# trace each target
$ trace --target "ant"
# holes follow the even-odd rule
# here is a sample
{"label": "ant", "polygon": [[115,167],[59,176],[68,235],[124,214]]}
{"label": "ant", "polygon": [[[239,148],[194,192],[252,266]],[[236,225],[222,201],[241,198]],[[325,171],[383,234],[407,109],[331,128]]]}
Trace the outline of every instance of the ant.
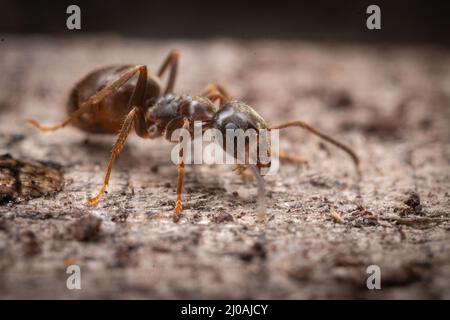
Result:
{"label": "ant", "polygon": [[[127,137],[133,128],[140,138],[152,139],[164,136],[168,140],[172,142],[171,137],[175,130],[183,128],[192,131],[195,121],[201,121],[203,129],[214,128],[224,133],[229,130],[265,129],[269,130],[297,127],[307,130],[343,150],[350,156],[358,168],[359,158],[350,148],[313,128],[303,121],[295,121],[269,127],[264,119],[250,106],[240,101],[232,100],[229,94],[222,86],[215,84],[208,85],[205,91],[198,96],[182,95],[174,95],[173,91],[179,57],[178,51],[174,50],[168,55],[156,76],[148,71],[145,65],[109,67],[93,71],[74,87],[69,97],[69,112],[74,112],[62,124],[50,127],[44,127],[34,120],[29,120],[30,124],[42,132],[57,130],[73,123],[82,130],[94,133],[119,133],[113,147],[102,187],[96,195],[88,200],[87,206],[96,206],[106,191],[115,158],[121,151]],[[179,153],[180,157],[177,167],[178,174],[177,199],[174,211],[178,220],[182,211],[182,195],[185,167],[182,148]],[[256,165],[246,164],[238,164],[237,171],[245,178],[244,171],[249,167],[257,178],[259,190],[258,195],[258,205],[263,212],[261,206],[264,201],[264,190],[263,181],[259,171],[264,165],[257,163]],[[169,80],[163,94],[161,95],[160,78],[170,65]],[[279,151],[279,158],[301,163],[305,162],[302,158]]]}

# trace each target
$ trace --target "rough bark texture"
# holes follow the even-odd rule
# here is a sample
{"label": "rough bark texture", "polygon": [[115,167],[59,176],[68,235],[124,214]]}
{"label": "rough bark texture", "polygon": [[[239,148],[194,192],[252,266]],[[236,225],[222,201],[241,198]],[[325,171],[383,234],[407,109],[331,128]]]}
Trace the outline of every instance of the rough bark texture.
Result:
{"label": "rough bark texture", "polygon": [[[9,153],[16,159],[38,161],[61,166],[65,181],[64,190],[54,195],[0,206],[0,298],[450,298],[450,134],[449,130],[450,56],[448,51],[435,48],[397,47],[374,47],[294,42],[237,42],[229,40],[159,42],[104,37],[64,39],[4,37],[0,45],[0,154]],[[171,220],[176,193],[176,168],[169,162],[171,145],[163,140],[145,141],[134,136],[129,139],[114,169],[108,193],[97,208],[86,208],[85,200],[99,189],[114,138],[107,136],[89,136],[73,127],[49,134],[39,134],[25,123],[26,117],[34,117],[48,124],[64,119],[69,89],[86,73],[99,66],[112,63],[144,63],[154,71],[170,49],[177,47],[182,53],[177,89],[181,93],[199,93],[208,82],[220,82],[236,97],[253,106],[271,125],[299,118],[351,145],[361,157],[362,180],[358,181],[348,157],[339,150],[298,129],[288,129],[281,137],[281,148],[300,154],[310,162],[307,166],[283,164],[277,175],[266,177],[268,221],[265,225],[256,221],[255,183],[246,183],[227,166],[188,166],[184,196],[185,214],[177,224]],[[81,267],[82,290],[67,290],[66,265],[77,264]],[[381,268],[381,290],[368,290],[366,268],[373,263]]]}

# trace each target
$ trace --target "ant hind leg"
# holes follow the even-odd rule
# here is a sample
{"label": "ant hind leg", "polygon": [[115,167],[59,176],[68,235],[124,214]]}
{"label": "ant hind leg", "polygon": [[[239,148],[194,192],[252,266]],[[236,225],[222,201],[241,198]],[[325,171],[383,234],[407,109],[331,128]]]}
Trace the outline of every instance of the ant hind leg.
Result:
{"label": "ant hind leg", "polygon": [[105,192],[108,185],[114,161],[117,156],[121,151],[124,144],[134,124],[134,128],[137,135],[143,138],[150,138],[147,131],[148,127],[148,124],[144,114],[141,109],[145,96],[145,91],[147,84],[147,71],[145,66],[144,69],[139,73],[139,77],[128,104],[128,108],[132,110],[126,116],[112,150],[111,155],[106,172],[103,186],[96,196],[90,199],[87,204],[89,206],[93,206],[97,204]]}
{"label": "ant hind leg", "polygon": [[28,119],[28,122],[34,127],[41,132],[46,132],[55,131],[59,129],[63,128],[67,126],[73,122],[83,114],[88,111],[103,100],[107,96],[114,93],[137,73],[146,73],[146,66],[135,66],[124,72],[119,78],[108,85],[89,98],[86,102],[82,103],[78,109],[63,122],[60,124],[52,126],[43,126],[37,121],[33,119]]}
{"label": "ant hind leg", "polygon": [[121,151],[124,144],[133,126],[133,123],[135,119],[136,115],[139,111],[138,107],[134,107],[129,113],[126,117],[119,134],[117,139],[113,147],[107,169],[103,184],[101,190],[97,194],[97,195],[89,199],[87,203],[88,206],[94,206],[98,204],[101,198],[106,191],[106,189],[109,183],[111,173],[115,159]]}

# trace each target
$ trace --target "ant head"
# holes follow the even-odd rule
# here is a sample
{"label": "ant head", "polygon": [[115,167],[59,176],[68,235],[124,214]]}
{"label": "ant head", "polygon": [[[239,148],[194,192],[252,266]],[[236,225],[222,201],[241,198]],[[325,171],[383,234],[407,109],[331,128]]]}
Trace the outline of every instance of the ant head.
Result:
{"label": "ant head", "polygon": [[[258,151],[263,146],[269,153],[270,143],[267,135],[261,136],[261,130],[267,129],[267,125],[264,119],[251,107],[240,101],[230,101],[221,107],[221,108],[215,115],[212,122],[213,127],[221,132],[223,136],[222,147],[228,154],[241,161],[247,164],[252,163],[249,161],[255,161],[260,164],[260,153],[251,151]],[[241,149],[242,145],[242,141],[246,149]],[[256,145],[254,142],[258,142]]]}
{"label": "ant head", "polygon": [[244,130],[253,129],[257,131],[260,129],[264,129],[268,127],[264,119],[251,107],[242,102],[238,101],[230,101],[223,106],[213,117],[213,126],[217,129],[219,129],[222,133],[226,133],[227,130],[235,130],[240,129]]}

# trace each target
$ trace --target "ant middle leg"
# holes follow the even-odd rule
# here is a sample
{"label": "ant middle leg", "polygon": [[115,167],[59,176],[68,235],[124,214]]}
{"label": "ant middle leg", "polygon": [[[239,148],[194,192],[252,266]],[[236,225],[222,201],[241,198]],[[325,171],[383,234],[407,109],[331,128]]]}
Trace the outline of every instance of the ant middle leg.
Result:
{"label": "ant middle leg", "polygon": [[93,197],[88,200],[87,205],[90,206],[94,206],[98,204],[101,198],[106,191],[106,189],[109,183],[110,177],[115,159],[121,151],[126,140],[133,126],[136,114],[140,111],[138,107],[134,107],[126,117],[119,134],[117,139],[114,145],[112,150],[111,155],[106,172],[103,184],[99,192]]}
{"label": "ant middle leg", "polygon": [[163,95],[173,92],[177,74],[178,64],[180,54],[178,50],[172,50],[166,58],[162,64],[157,74],[159,76],[157,77],[162,77],[166,70],[170,67],[169,77],[166,85],[166,89],[164,91]]}
{"label": "ant middle leg", "polygon": [[[175,217],[176,221],[179,217],[182,211],[182,202],[183,182],[185,173],[184,152],[183,147],[181,147],[179,153],[177,168],[178,174],[177,195],[177,199],[175,208],[174,210],[176,215]],[[190,125],[189,121],[185,119],[184,122],[182,129],[188,130]]]}
{"label": "ant middle leg", "polygon": [[119,78],[109,84],[92,96],[86,101],[82,103],[78,109],[64,121],[60,124],[52,126],[43,126],[37,121],[33,119],[28,119],[28,122],[34,127],[41,132],[46,132],[55,131],[59,129],[63,128],[67,126],[73,122],[83,114],[89,111],[99,103],[106,97],[114,93],[137,73],[143,74],[147,75],[147,70],[146,66],[139,65],[131,68],[123,73]]}

